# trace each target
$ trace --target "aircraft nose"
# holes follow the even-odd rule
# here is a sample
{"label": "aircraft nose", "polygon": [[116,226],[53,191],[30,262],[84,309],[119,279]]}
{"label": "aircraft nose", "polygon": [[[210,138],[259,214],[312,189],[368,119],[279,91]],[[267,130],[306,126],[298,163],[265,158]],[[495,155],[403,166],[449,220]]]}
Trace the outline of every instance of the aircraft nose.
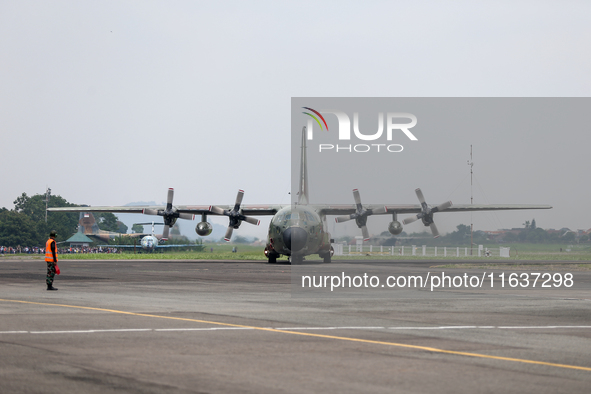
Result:
{"label": "aircraft nose", "polygon": [[307,232],[303,229],[299,227],[290,227],[284,231],[283,236],[283,240],[287,248],[294,252],[300,251],[306,245],[307,237]]}

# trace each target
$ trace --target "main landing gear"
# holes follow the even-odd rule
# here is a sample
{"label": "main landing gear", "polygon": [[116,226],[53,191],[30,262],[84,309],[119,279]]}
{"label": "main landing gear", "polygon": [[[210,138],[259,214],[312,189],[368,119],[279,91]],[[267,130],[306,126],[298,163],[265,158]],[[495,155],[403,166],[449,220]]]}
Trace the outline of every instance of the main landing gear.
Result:
{"label": "main landing gear", "polygon": [[331,263],[331,259],[334,254],[334,250],[332,246],[330,247],[330,251],[322,254],[319,254],[320,257],[323,258],[323,262],[326,263]]}
{"label": "main landing gear", "polygon": [[274,251],[266,248],[265,247],[264,253],[265,255],[268,259],[268,263],[271,264],[276,264],[277,262],[277,258],[281,256]]}

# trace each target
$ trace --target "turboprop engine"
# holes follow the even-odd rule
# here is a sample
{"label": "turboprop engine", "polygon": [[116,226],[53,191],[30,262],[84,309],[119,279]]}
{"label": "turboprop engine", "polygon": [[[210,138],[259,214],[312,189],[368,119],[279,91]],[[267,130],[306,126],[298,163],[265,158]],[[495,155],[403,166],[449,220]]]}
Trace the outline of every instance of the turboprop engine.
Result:
{"label": "turboprop engine", "polygon": [[401,233],[403,229],[402,225],[399,221],[395,220],[391,222],[390,222],[388,227],[388,231],[393,235],[397,235]]}

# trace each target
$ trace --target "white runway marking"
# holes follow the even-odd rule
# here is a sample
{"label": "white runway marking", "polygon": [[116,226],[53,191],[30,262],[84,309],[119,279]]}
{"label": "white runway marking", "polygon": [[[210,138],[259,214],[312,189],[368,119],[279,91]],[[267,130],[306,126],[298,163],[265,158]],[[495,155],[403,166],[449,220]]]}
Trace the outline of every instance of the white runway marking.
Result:
{"label": "white runway marking", "polygon": [[263,327],[265,328],[281,330],[328,330],[349,329],[357,330],[370,329],[386,329],[386,327],[351,327],[347,326],[345,327]]}
{"label": "white runway marking", "polygon": [[149,331],[153,331],[153,329],[97,329],[93,329],[89,330],[73,330],[65,331],[67,330],[57,331],[29,331],[30,334],[54,334],[75,333],[89,333],[112,332],[132,332]]}
{"label": "white runway marking", "polygon": [[[547,326],[435,326],[413,327],[386,327],[370,326],[366,327],[346,326],[322,327],[260,327],[263,328],[278,330],[375,330],[404,330],[408,331],[423,330],[439,330],[494,329],[506,330],[517,329],[591,329],[591,325],[567,326],[557,325]],[[171,332],[194,331],[213,331],[236,330],[253,330],[256,328],[242,327],[200,327],[198,328],[146,328],[124,329],[98,329],[76,330],[35,331],[18,330],[6,331],[0,331],[0,335],[3,334],[70,334],[91,333],[144,332]]]}
{"label": "white runway marking", "polygon": [[153,330],[159,332],[168,331],[206,331],[227,330],[254,330],[254,328],[246,327],[213,327],[209,328],[182,328],[160,329],[155,329]]}

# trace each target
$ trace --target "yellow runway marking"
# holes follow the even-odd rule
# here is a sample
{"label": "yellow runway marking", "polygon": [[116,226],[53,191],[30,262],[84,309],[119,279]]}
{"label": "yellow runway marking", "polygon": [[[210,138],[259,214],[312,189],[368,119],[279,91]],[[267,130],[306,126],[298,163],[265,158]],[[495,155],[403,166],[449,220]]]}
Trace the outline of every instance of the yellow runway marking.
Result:
{"label": "yellow runway marking", "polygon": [[211,321],[205,320],[147,314],[116,310],[72,305],[35,302],[18,300],[0,299],[0,301],[38,305],[53,306],[106,312],[136,316],[165,319],[194,322],[232,327],[247,328],[257,330],[320,338],[332,339],[353,342],[393,346],[431,352],[481,358],[548,366],[562,368],[587,371],[591,371],[591,367],[586,367],[524,359],[496,356],[477,353],[465,352],[441,349],[437,348],[400,343],[336,336],[285,330],[220,322]]}

